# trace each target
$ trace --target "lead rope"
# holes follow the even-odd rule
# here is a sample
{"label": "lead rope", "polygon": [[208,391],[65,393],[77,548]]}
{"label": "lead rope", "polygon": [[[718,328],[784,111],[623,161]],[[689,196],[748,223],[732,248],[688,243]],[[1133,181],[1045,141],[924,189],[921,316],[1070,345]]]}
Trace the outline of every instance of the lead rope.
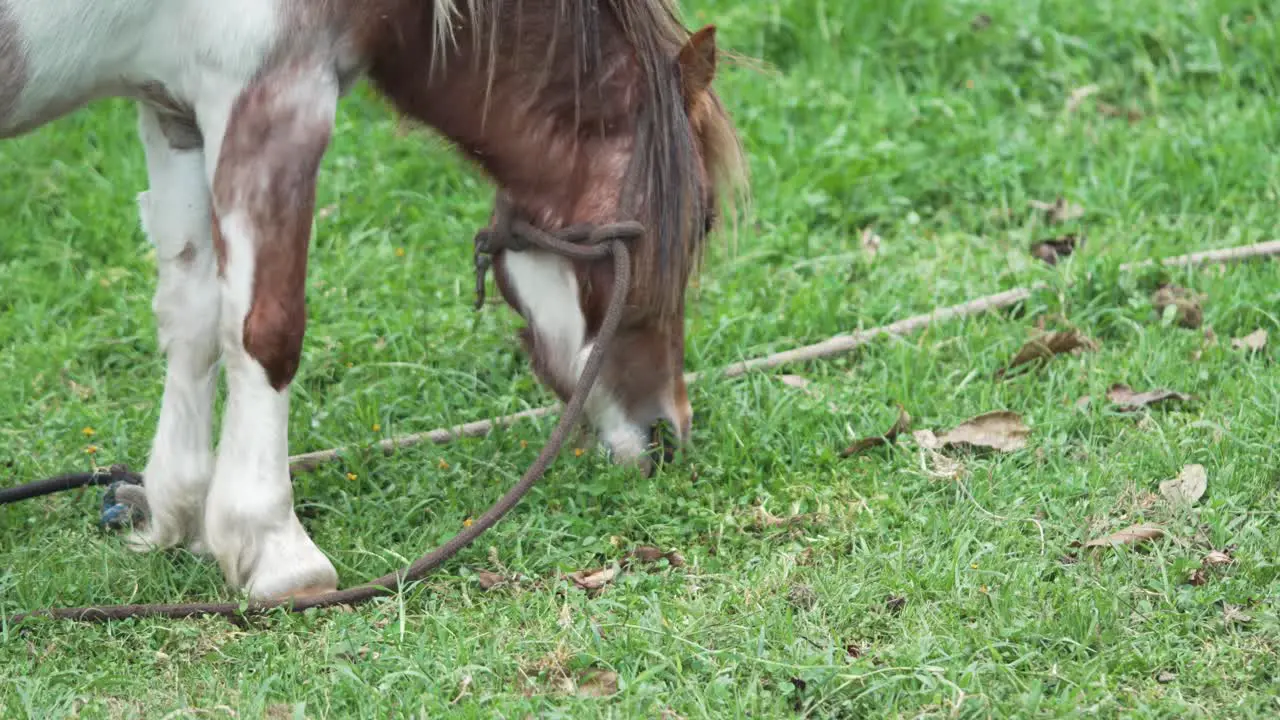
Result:
{"label": "lead rope", "polygon": [[[631,221],[594,228],[574,227],[551,234],[513,217],[508,205],[500,196],[493,229],[482,230],[475,236],[477,276],[482,293],[484,273],[491,264],[489,257],[500,250],[521,251],[531,246],[575,260],[599,260],[612,255],[616,282],[599,332],[573,393],[542,450],[519,481],[470,526],[408,566],[355,587],[297,599],[266,602],[220,603],[143,604],[42,609],[18,614],[8,620],[12,626],[32,617],[93,621],[148,617],[183,619],[211,615],[232,618],[259,615],[274,609],[296,612],[339,605],[353,606],[397,590],[428,575],[497,523],[542,478],[582,414],[588,396],[601,369],[605,353],[611,345],[622,316],[630,286],[630,254],[626,243],[643,235],[643,227]],[[80,476],[53,489],[48,480],[9,489],[10,502],[71,487],[105,482],[99,474]],[[44,482],[43,492],[21,492]]]}

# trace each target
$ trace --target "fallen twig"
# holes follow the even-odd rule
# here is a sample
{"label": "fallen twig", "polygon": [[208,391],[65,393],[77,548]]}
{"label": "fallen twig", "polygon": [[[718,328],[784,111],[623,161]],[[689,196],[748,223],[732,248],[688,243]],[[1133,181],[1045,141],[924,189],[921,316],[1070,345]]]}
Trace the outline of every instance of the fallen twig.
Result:
{"label": "fallen twig", "polygon": [[[437,445],[447,444],[463,437],[483,437],[498,428],[512,425],[523,420],[546,416],[559,409],[560,405],[553,405],[523,411],[491,420],[480,420],[447,428],[441,428],[425,432],[395,437],[380,441],[375,447],[389,455],[398,449],[429,442]],[[313,470],[321,465],[338,459],[347,448],[340,447],[297,455],[290,458],[290,471],[295,473]]]}
{"label": "fallen twig", "polygon": [[1264,257],[1280,255],[1280,240],[1276,240],[1249,245],[1200,252],[1166,258],[1160,261],[1148,260],[1123,264],[1119,268],[1124,271],[1130,271],[1151,266],[1158,263],[1168,267],[1187,267],[1196,265],[1229,263]]}
{"label": "fallen twig", "polygon": [[[688,384],[709,376],[728,378],[741,376],[753,370],[774,368],[782,365],[825,358],[845,353],[868,344],[882,335],[903,336],[935,324],[1009,307],[1029,298],[1034,292],[1047,286],[1043,282],[982,297],[871,329],[837,335],[818,343],[732,364],[718,370],[700,373],[685,373]],[[508,427],[524,420],[546,416],[560,409],[558,404],[528,410],[490,420],[479,420],[455,426],[381,440],[374,446],[389,455],[398,449],[425,443],[443,445],[465,437],[482,437],[499,428]],[[1148,260],[1120,265],[1121,270],[1130,271],[1158,264],[1168,267],[1189,267],[1198,265],[1229,263],[1280,255],[1280,240],[1244,246],[1199,252],[1157,260]],[[307,472],[341,457],[349,448],[340,447],[297,455],[290,458],[290,472]]]}

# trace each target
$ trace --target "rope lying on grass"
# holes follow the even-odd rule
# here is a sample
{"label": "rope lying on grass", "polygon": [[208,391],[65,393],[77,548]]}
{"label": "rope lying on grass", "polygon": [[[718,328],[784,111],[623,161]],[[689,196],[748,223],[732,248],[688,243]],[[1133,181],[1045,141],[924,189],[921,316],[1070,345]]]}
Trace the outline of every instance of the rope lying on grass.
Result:
{"label": "rope lying on grass", "polygon": [[[360,603],[424,577],[502,517],[538,479],[559,450],[583,404],[607,340],[603,340],[592,353],[580,384],[542,452],[520,481],[473,525],[406,568],[355,587],[288,602],[250,603],[198,603],[54,608],[19,614],[8,619],[11,625],[33,616],[96,621],[134,617],[157,616],[176,618],[216,615],[232,618],[282,608],[297,612],[308,608]],[[837,336],[816,344],[734,364],[709,373],[685,375],[689,382],[714,374],[729,378],[740,376],[752,370],[833,356],[860,347],[883,335],[904,335],[934,324],[1012,306],[1048,284],[1040,283],[983,297],[876,328]],[[384,440],[377,445],[385,452],[426,442],[444,444],[463,437],[480,437],[497,428],[554,412],[558,406],[547,406],[495,419]],[[1202,264],[1235,262],[1258,257],[1280,255],[1280,240],[1255,245],[1189,254],[1159,261],[1165,267],[1185,267]],[[20,488],[12,488],[8,502],[90,484],[104,484],[117,476],[134,475],[121,467],[110,471],[55,478]],[[303,472],[340,458],[345,449],[339,448],[291,457],[290,472]],[[616,273],[622,278],[627,278],[627,249],[621,241],[612,242]],[[601,337],[611,338],[621,304],[615,299],[626,295],[616,289]],[[1123,271],[1155,265],[1155,260],[1121,265]],[[571,248],[557,251],[570,254]],[[626,289],[625,279],[618,285]]]}
{"label": "rope lying on grass", "polygon": [[[685,374],[686,382],[691,383],[706,377],[735,378],[752,371],[829,357],[852,351],[882,336],[903,336],[932,325],[1009,307],[1029,298],[1033,292],[1049,287],[1044,282],[985,296],[878,327],[834,336],[821,342],[735,363],[716,370]],[[386,454],[424,443],[443,445],[464,438],[483,437],[497,429],[511,426],[525,420],[543,417],[554,413],[560,406],[550,405],[488,420],[478,420],[451,427],[389,438],[373,446]],[[1119,270],[1127,272],[1160,264],[1166,267],[1189,267],[1208,264],[1224,264],[1280,255],[1280,239],[1251,245],[1199,252],[1157,260],[1149,260],[1122,264]],[[307,472],[338,459],[352,448],[340,447],[296,455],[290,458],[290,471],[296,473]]]}

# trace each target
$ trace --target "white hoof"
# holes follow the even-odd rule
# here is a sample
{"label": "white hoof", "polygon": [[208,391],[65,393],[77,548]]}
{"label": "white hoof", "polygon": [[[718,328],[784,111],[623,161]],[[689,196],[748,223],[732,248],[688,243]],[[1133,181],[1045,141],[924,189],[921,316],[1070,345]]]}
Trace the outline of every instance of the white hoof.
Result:
{"label": "white hoof", "polygon": [[[243,588],[254,601],[266,601],[302,597],[336,590],[338,579],[336,569],[305,531],[295,516],[284,530],[265,533],[246,544],[239,552],[214,550],[228,583],[235,588]],[[218,546],[210,539],[207,545],[212,549]]]}

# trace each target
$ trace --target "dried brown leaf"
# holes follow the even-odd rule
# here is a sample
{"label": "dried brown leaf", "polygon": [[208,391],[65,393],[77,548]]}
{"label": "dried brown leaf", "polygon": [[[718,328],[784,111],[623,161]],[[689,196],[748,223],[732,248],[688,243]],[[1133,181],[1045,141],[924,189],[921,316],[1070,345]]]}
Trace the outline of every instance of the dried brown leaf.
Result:
{"label": "dried brown leaf", "polygon": [[898,436],[910,430],[911,418],[904,408],[899,405],[899,416],[895,423],[884,435],[859,439],[846,448],[840,453],[841,457],[846,458],[863,452],[877,446],[893,444]]}
{"label": "dried brown leaf", "polygon": [[905,606],[907,599],[902,596],[888,596],[884,602],[884,609],[888,612],[895,614],[899,613]]}
{"label": "dried brown leaf", "polygon": [[621,564],[624,568],[629,567],[634,561],[643,564],[651,564],[665,558],[671,567],[680,567],[684,565],[685,561],[681,554],[675,551],[663,551],[658,548],[650,546],[638,546],[625,555]]}
{"label": "dried brown leaf", "polygon": [[1130,412],[1145,407],[1162,403],[1169,400],[1175,400],[1183,402],[1190,400],[1190,396],[1179,392],[1166,389],[1159,389],[1142,392],[1135,392],[1127,384],[1117,383],[1112,385],[1107,394],[1108,400],[1117,405],[1117,409],[1122,412]]}
{"label": "dried brown leaf", "polygon": [[1079,247],[1084,244],[1084,236],[1076,234],[1068,234],[1057,237],[1038,241],[1030,245],[1030,254],[1050,265],[1056,265],[1059,259],[1069,256]]}
{"label": "dried brown leaf", "polygon": [[1242,337],[1233,339],[1231,344],[1234,349],[1241,350],[1246,350],[1254,352],[1261,351],[1266,347],[1268,340],[1268,332],[1264,329],[1259,329],[1254,332]]}
{"label": "dried brown leaf", "polygon": [[926,429],[913,431],[912,435],[915,441],[920,447],[931,450],[938,450],[941,446],[941,442],[933,431]]}
{"label": "dried brown leaf", "polygon": [[1027,205],[1046,213],[1048,222],[1052,224],[1059,224],[1082,217],[1086,213],[1082,206],[1071,203],[1062,197],[1058,197],[1054,202],[1048,203],[1036,200],[1030,200]]}
{"label": "dried brown leaf", "polygon": [[667,554],[658,548],[651,546],[638,546],[627,553],[626,558],[637,560],[642,563],[651,563],[663,558]]}
{"label": "dried brown leaf", "polygon": [[1208,582],[1207,576],[1203,569],[1198,568],[1193,570],[1192,570],[1187,579],[1187,583],[1193,586],[1200,587]]}
{"label": "dried brown leaf", "polygon": [[997,377],[1004,375],[1014,368],[1026,364],[1039,361],[1045,361],[1059,354],[1081,351],[1095,351],[1100,347],[1096,341],[1075,330],[1069,330],[1038,335],[1023,345],[1008,366],[997,372]]}
{"label": "dried brown leaf", "polygon": [[1204,467],[1199,464],[1189,464],[1183,467],[1176,478],[1161,482],[1159,486],[1161,495],[1169,502],[1175,504],[1193,504],[1201,498],[1207,489],[1207,474]]}
{"label": "dried brown leaf", "polygon": [[983,414],[967,420],[951,430],[938,435],[926,430],[913,433],[918,444],[927,449],[936,450],[950,446],[965,446],[989,448],[1004,452],[1013,452],[1026,447],[1026,440],[1030,430],[1023,422],[1021,416],[1014,412],[1002,410]]}
{"label": "dried brown leaf", "polygon": [[1107,546],[1116,547],[1124,545],[1134,545],[1157,539],[1165,535],[1164,529],[1158,526],[1150,524],[1136,524],[1101,538],[1096,538],[1085,543],[1084,547],[1100,547]]}
{"label": "dried brown leaf", "polygon": [[478,577],[480,587],[484,590],[489,590],[507,582],[507,578],[500,574],[485,570],[477,570],[476,573]]}
{"label": "dried brown leaf", "polygon": [[1205,555],[1202,561],[1202,565],[1206,567],[1212,567],[1230,564],[1234,560],[1226,553],[1218,550],[1214,550]]}
{"label": "dried brown leaf", "polygon": [[580,588],[588,591],[597,590],[612,582],[620,572],[617,565],[612,565],[592,570],[583,570],[570,573],[567,577]]}
{"label": "dried brown leaf", "polygon": [[596,669],[588,669],[581,673],[576,684],[576,694],[581,697],[608,697],[618,692],[618,676],[615,672]]}
{"label": "dried brown leaf", "polygon": [[785,374],[778,376],[778,379],[786,385],[799,389],[805,389],[809,386],[810,382],[808,379],[801,376]]}
{"label": "dried brown leaf", "polygon": [[991,16],[985,13],[980,13],[973,18],[970,23],[971,30],[974,32],[979,32],[987,28],[992,24],[992,20]]}
{"label": "dried brown leaf", "polygon": [[1156,679],[1158,683],[1167,684],[1176,680],[1177,676],[1175,673],[1168,671],[1162,671],[1157,674]]}
{"label": "dried brown leaf", "polygon": [[1162,314],[1170,307],[1174,308],[1176,321],[1180,326],[1188,328],[1199,328],[1203,321],[1203,312],[1201,304],[1206,297],[1189,289],[1174,285],[1165,285],[1154,292],[1151,301],[1156,311]]}

